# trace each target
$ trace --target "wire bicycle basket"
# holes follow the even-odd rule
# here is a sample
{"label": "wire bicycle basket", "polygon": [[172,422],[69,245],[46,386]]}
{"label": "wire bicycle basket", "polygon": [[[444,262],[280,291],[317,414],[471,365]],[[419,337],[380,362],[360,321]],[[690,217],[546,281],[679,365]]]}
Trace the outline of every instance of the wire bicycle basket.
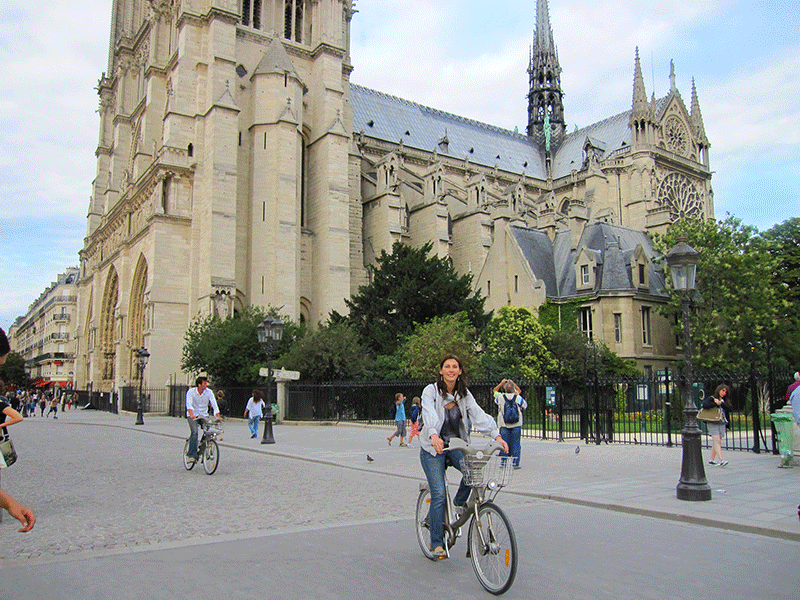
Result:
{"label": "wire bicycle basket", "polygon": [[[470,455],[465,453],[463,457],[463,476],[465,484],[471,487],[485,487],[500,488],[506,486],[511,482],[513,470],[513,457],[487,456]],[[495,485],[490,486],[491,482]]]}

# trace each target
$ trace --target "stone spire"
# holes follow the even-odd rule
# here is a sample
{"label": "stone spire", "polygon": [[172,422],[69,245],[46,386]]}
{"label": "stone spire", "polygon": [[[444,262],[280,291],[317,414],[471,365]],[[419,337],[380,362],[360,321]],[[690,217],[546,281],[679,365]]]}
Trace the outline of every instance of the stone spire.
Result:
{"label": "stone spire", "polygon": [[[558,149],[565,136],[565,127],[562,93],[560,81],[561,69],[551,27],[547,0],[537,0],[537,18],[534,43],[528,70],[530,89],[528,96],[529,101],[527,135],[534,140],[540,149],[553,153]],[[549,130],[548,134],[544,133],[546,124]]]}
{"label": "stone spire", "polygon": [[653,106],[648,102],[641,67],[638,47],[636,47],[632,107],[629,122],[629,126],[632,130],[632,141],[635,143],[649,143],[649,138],[648,133],[653,120],[654,113]]}
{"label": "stone spire", "polygon": [[694,77],[692,79],[691,106],[690,118],[695,131],[695,134],[702,145],[708,148],[709,144],[705,130],[696,89]]}
{"label": "stone spire", "polygon": [[632,109],[632,118],[640,118],[649,115],[649,103],[647,98],[643,76],[641,68],[638,45],[635,51],[635,64]]}

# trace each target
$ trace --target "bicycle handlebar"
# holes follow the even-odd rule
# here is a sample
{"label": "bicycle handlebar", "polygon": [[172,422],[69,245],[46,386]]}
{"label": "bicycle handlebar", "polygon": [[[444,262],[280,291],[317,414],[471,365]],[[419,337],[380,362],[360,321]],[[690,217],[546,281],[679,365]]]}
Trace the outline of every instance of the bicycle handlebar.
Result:
{"label": "bicycle handlebar", "polygon": [[482,453],[487,456],[494,455],[502,450],[502,445],[496,440],[492,439],[484,448],[480,449],[469,446],[465,441],[460,438],[455,437],[450,439],[448,449],[452,450],[455,449],[471,455],[477,455],[478,453]]}

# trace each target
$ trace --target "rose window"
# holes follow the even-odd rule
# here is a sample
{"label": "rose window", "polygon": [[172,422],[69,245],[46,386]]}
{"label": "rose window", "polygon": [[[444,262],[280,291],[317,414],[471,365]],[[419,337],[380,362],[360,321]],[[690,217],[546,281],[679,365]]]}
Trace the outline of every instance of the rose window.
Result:
{"label": "rose window", "polygon": [[661,181],[658,191],[658,199],[660,204],[669,208],[672,221],[685,217],[695,217],[703,215],[703,202],[694,184],[685,176],[675,173],[670,173]]}

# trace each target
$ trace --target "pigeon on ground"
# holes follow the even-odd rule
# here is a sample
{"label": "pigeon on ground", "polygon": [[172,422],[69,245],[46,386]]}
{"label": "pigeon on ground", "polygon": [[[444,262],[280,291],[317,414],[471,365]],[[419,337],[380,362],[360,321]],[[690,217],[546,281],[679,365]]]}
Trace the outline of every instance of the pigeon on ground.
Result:
{"label": "pigeon on ground", "polygon": [[575,454],[579,454],[580,450],[580,446],[576,446],[575,453]]}
{"label": "pigeon on ground", "polygon": [[373,462],[374,460],[371,456],[367,454],[366,457],[368,462]]}

